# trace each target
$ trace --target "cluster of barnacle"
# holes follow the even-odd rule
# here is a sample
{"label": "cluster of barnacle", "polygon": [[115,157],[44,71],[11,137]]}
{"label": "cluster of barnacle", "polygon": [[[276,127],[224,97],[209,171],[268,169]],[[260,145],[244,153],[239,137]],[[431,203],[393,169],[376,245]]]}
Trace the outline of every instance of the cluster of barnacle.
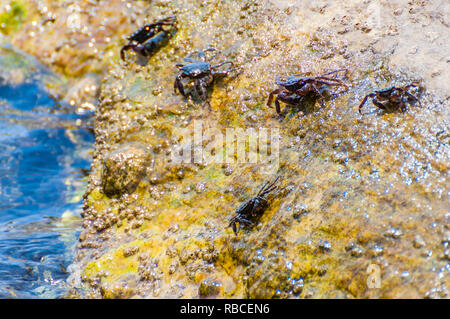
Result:
{"label": "cluster of barnacle", "polygon": [[[340,94],[348,91],[349,86],[338,75],[347,72],[344,68],[313,77],[304,77],[297,75],[293,75],[284,80],[277,78],[275,83],[280,87],[269,94],[267,105],[271,107],[274,102],[277,114],[281,114],[280,102],[293,107],[298,107],[308,98],[319,99],[323,105],[331,88],[343,88],[334,94]],[[223,61],[214,65],[212,63],[218,54],[208,57],[206,53],[215,51],[214,47],[203,50],[192,52],[184,58],[186,64],[176,64],[180,71],[176,78],[174,84],[174,92],[178,92],[187,97],[182,81],[184,79],[189,79],[193,81],[195,93],[203,100],[207,100],[207,89],[214,81],[217,76],[225,76],[235,70],[232,61]],[[153,54],[171,38],[176,27],[176,16],[171,16],[150,24],[146,25],[135,32],[128,38],[129,43],[121,48],[121,58],[125,60],[125,52],[131,49],[138,54],[148,57]],[[379,108],[390,112],[400,110],[404,112],[409,104],[418,102],[418,98],[411,94],[410,89],[418,85],[410,84],[403,87],[392,87],[376,91],[365,96],[359,106],[359,113],[362,113],[362,108],[370,97],[374,105]],[[268,205],[267,196],[276,189],[277,178],[271,183],[266,183],[261,189],[256,196],[243,203],[236,211],[236,215],[230,219],[229,227],[237,234],[237,224],[248,226],[255,224],[252,220],[262,215]],[[223,65],[230,65],[229,69],[222,69]],[[163,27],[170,27],[172,30],[167,30]]]}
{"label": "cluster of barnacle", "polygon": [[159,261],[157,258],[153,258],[148,254],[141,254],[138,259],[139,261],[138,272],[141,280],[143,280],[156,283],[162,278],[162,271],[158,269],[158,265]]}
{"label": "cluster of barnacle", "polygon": [[124,228],[124,231],[127,232],[131,231],[131,229],[136,229],[142,226],[145,220],[148,220],[152,218],[152,214],[147,211],[144,207],[140,206],[136,206],[132,207],[128,207],[123,209],[119,209],[118,216],[119,217],[116,223],[118,227],[122,226],[124,220],[127,220],[126,225]]}

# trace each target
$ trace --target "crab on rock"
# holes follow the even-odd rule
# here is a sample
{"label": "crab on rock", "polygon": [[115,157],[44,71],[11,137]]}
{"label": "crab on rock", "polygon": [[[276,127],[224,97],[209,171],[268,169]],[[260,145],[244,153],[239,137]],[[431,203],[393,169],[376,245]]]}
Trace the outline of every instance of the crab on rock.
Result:
{"label": "crab on rock", "polygon": [[165,30],[163,26],[168,26],[172,28],[176,28],[176,16],[170,16],[158,21],[144,26],[136,31],[130,36],[128,38],[129,43],[122,47],[120,54],[122,60],[125,60],[125,52],[131,49],[142,56],[147,57],[152,55],[160,48],[165,45],[172,36],[173,35],[171,30]]}
{"label": "crab on rock", "polygon": [[389,112],[397,111],[399,108],[402,112],[406,111],[407,104],[413,102],[418,102],[418,98],[413,95],[409,92],[410,89],[418,86],[414,84],[410,84],[403,87],[393,87],[381,90],[376,91],[365,96],[359,106],[359,113],[362,114],[362,108],[369,98],[372,98],[372,103],[379,108],[385,110]]}
{"label": "crab on rock", "polygon": [[[180,69],[180,73],[177,76],[174,83],[174,90],[177,94],[177,90],[185,97],[187,96],[182,81],[185,78],[191,79],[194,83],[194,89],[198,96],[203,100],[207,100],[207,88],[214,80],[218,76],[225,76],[236,69],[232,68],[224,70],[218,69],[224,65],[229,64],[233,67],[233,61],[225,61],[212,66],[211,61],[218,55],[215,55],[209,58],[206,56],[206,52],[215,51],[215,48],[209,48],[202,51],[196,51],[189,54],[184,59],[188,64],[179,64],[175,65]],[[191,58],[195,53],[198,58]]]}
{"label": "crab on rock", "polygon": [[281,115],[280,101],[292,106],[298,106],[303,102],[305,97],[310,96],[321,99],[323,105],[325,98],[323,94],[326,91],[331,87],[344,87],[344,92],[349,88],[340,78],[331,77],[331,75],[347,70],[341,69],[333,71],[314,77],[299,77],[296,75],[290,76],[285,80],[281,80],[277,78],[276,82],[281,88],[275,90],[270,93],[267,104],[271,108],[275,97],[275,104],[277,113]]}
{"label": "crab on rock", "polygon": [[238,230],[237,225],[239,223],[248,226],[250,226],[254,224],[252,220],[256,219],[262,215],[267,208],[269,203],[268,202],[267,196],[278,187],[275,185],[279,178],[279,175],[272,183],[266,182],[259,191],[255,197],[253,197],[242,204],[235,211],[236,215],[231,218],[228,227],[232,227],[233,231],[237,235]]}

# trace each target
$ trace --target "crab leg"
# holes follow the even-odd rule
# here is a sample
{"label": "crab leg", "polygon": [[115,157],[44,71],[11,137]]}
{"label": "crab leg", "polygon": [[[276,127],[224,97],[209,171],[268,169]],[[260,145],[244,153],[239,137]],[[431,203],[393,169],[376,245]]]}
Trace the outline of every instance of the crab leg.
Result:
{"label": "crab leg", "polygon": [[232,61],[226,61],[222,62],[212,67],[212,69],[216,69],[226,64],[231,64],[232,66],[234,65]]}
{"label": "crab leg", "polygon": [[372,98],[377,94],[373,93],[369,93],[371,94],[366,95],[362,101],[359,106],[359,113],[362,114],[362,109],[365,103],[367,102],[368,98]]}
{"label": "crab leg", "polygon": [[125,60],[125,51],[127,51],[135,47],[135,45],[133,44],[129,44],[124,46],[123,46],[120,52],[120,56],[122,60]]}
{"label": "crab leg", "polygon": [[277,112],[279,114],[281,114],[281,109],[279,100],[281,99],[280,96],[277,96],[275,100],[276,113]]}
{"label": "crab leg", "polygon": [[194,52],[190,52],[184,59],[185,61],[190,62],[196,62],[197,60],[190,58],[195,54],[199,55],[201,51],[192,51]]}
{"label": "crab leg", "polygon": [[202,100],[206,100],[207,98],[207,92],[205,82],[204,82],[200,79],[201,80],[197,79],[194,82],[195,88],[197,92]]}
{"label": "crab leg", "polygon": [[268,185],[269,182],[266,182],[258,193],[257,197],[258,196],[264,196],[266,195],[275,189],[276,189],[275,183],[278,181],[279,177],[279,175],[272,183]]}
{"label": "crab leg", "polygon": [[374,105],[383,110],[386,110],[386,106],[381,103],[375,99],[373,99],[372,102]]}
{"label": "crab leg", "polygon": [[235,216],[230,223],[228,227],[230,227],[231,226],[236,236],[237,234],[237,228],[236,224],[239,223],[241,223],[245,225],[250,226],[254,225],[253,221],[252,223],[251,221],[239,216]]}
{"label": "crab leg", "polygon": [[293,93],[286,90],[282,90],[282,91],[277,97],[275,100],[275,104],[277,113],[281,115],[280,101],[290,105],[297,105],[301,103],[303,99],[303,96],[299,94]]}
{"label": "crab leg", "polygon": [[181,93],[182,96],[186,97],[186,96],[181,80],[183,77],[183,75],[181,74],[177,76],[175,81],[174,84],[174,91],[175,95],[177,90]]}
{"label": "crab leg", "polygon": [[333,74],[344,71],[347,72],[347,69],[340,69],[326,73],[323,74],[318,77],[324,77],[324,76]]}
{"label": "crab leg", "polygon": [[420,100],[415,97],[415,96],[410,93],[405,91],[405,94],[412,99],[413,99],[414,102],[418,102],[419,104],[420,106],[421,104]]}
{"label": "crab leg", "polygon": [[271,103],[272,105],[274,95],[276,95],[280,93],[280,92],[284,90],[282,89],[277,89],[273,91],[272,91],[269,96],[267,104],[268,107],[272,108]]}
{"label": "crab leg", "polygon": [[213,70],[212,75],[229,75],[227,74],[235,70],[233,67],[232,69],[228,69],[223,71],[214,71]]}
{"label": "crab leg", "polygon": [[[323,77],[316,77],[314,82],[316,83],[328,85],[333,86],[338,86],[340,85],[345,87],[348,88],[348,87],[343,81],[339,79],[335,79]],[[334,83],[329,83],[331,82],[336,82]]]}

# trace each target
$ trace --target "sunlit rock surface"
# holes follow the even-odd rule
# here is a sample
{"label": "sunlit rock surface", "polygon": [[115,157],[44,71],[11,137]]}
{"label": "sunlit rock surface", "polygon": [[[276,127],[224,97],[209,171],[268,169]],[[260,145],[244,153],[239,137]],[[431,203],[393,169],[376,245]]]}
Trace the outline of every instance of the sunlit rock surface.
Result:
{"label": "sunlit rock surface", "polygon": [[[96,116],[96,147],[84,209],[84,230],[80,237],[77,260],[73,266],[72,284],[78,288],[73,296],[116,298],[214,297],[253,298],[448,298],[449,275],[448,149],[449,87],[447,1],[314,1],[218,1],[71,1],[53,5],[38,0],[57,16],[55,22],[43,24],[44,13],[36,13],[41,33],[32,37],[33,25],[29,20],[15,37],[15,43],[70,76],[105,71]],[[264,163],[249,164],[177,163],[172,158],[199,120],[205,129],[247,128],[278,128],[279,168],[271,173]],[[275,78],[300,73],[317,75],[340,68],[349,70],[345,81],[352,86],[346,93],[304,109],[283,106],[282,117],[266,105],[268,94],[276,88]],[[219,50],[217,61],[232,60],[238,69],[235,73],[216,82],[210,91],[209,105],[173,94],[173,83],[178,71],[177,66],[189,52],[211,46]],[[178,33],[143,67],[131,53],[126,63],[119,60],[119,51],[127,36],[143,24],[173,14],[178,16]],[[102,171],[110,153],[137,143],[142,146],[149,161],[136,187],[124,192],[105,193]],[[365,95],[378,89],[409,84],[419,80],[425,88],[420,97],[421,105],[410,106],[407,112],[384,113],[369,102],[360,116],[357,107]],[[256,194],[262,185],[280,175],[279,190],[256,227],[240,229],[237,237],[228,226],[229,219],[240,204]],[[67,26],[68,5],[80,7],[81,31]],[[125,175],[119,170],[110,172],[110,182]],[[37,46],[44,40],[50,44],[43,49]]]}

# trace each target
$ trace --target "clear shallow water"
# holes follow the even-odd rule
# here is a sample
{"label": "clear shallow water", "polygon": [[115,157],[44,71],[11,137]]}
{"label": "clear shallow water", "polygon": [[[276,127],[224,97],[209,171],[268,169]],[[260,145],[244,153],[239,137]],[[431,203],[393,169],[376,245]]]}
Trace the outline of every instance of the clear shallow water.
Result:
{"label": "clear shallow water", "polygon": [[72,109],[58,103],[48,94],[42,81],[50,73],[32,59],[9,48],[0,48],[0,298],[59,298],[68,290],[64,282],[67,277],[66,267],[72,262],[73,252],[81,223],[80,217],[82,196],[86,183],[86,173],[90,166],[90,152],[93,146],[94,137],[88,129],[76,125],[76,121],[81,120],[83,124],[87,118],[73,113]]}

